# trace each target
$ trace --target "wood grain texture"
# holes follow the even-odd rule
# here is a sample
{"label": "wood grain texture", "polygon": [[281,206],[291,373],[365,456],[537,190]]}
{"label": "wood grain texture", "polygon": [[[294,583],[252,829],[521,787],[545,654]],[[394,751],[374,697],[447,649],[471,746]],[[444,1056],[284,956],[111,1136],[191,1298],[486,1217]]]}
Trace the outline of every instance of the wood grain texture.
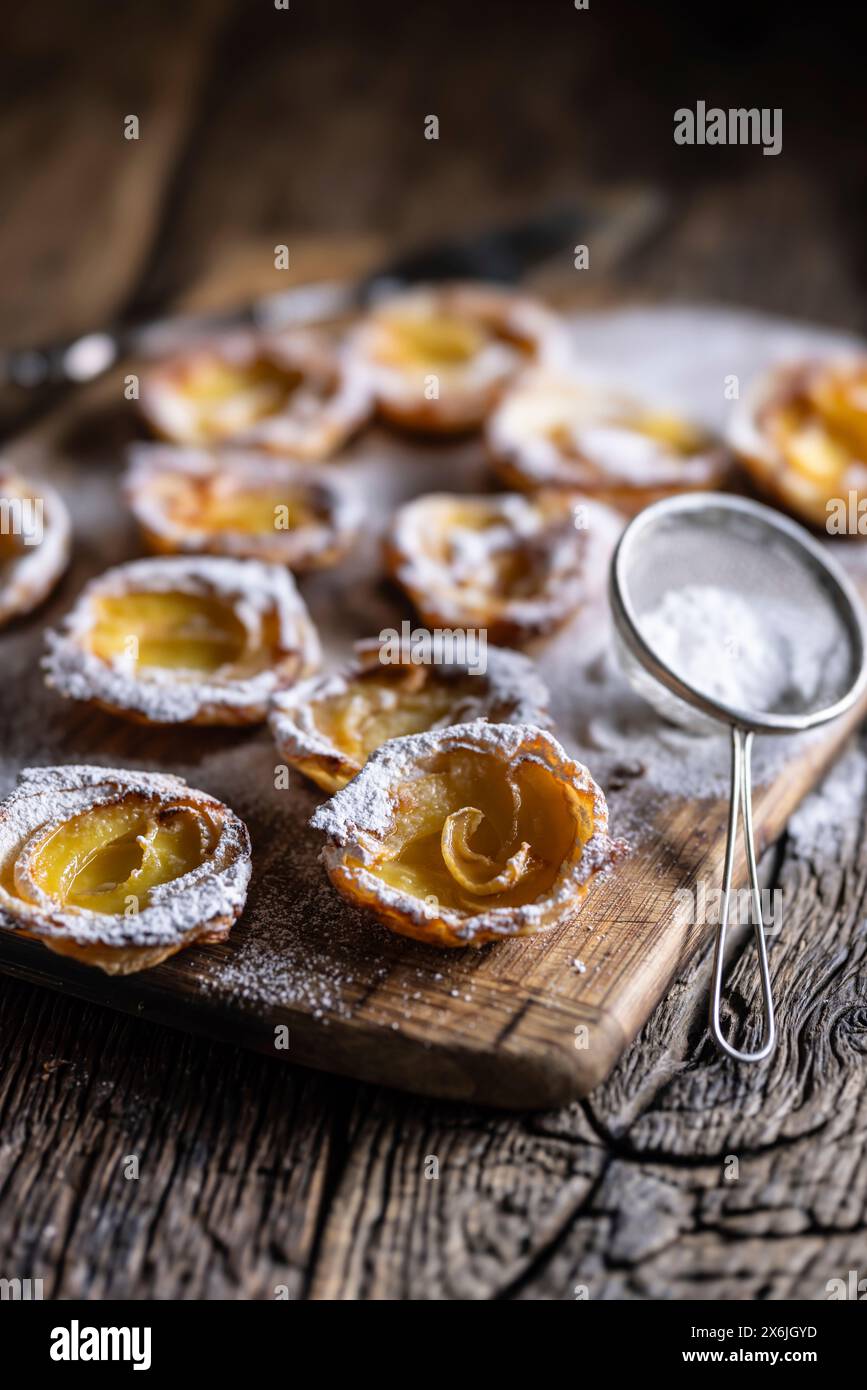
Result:
{"label": "wood grain texture", "polygon": [[[15,197],[8,200],[0,236],[0,252],[7,270],[0,292],[0,343],[16,346],[86,332],[114,319],[135,292],[161,221],[176,163],[180,159],[211,50],[227,7],[218,0],[197,0],[180,7],[162,0],[146,5],[91,4],[87,44],[81,44],[81,9],[50,1],[38,10],[21,9],[12,20],[0,65],[0,81],[6,102],[14,102],[15,119],[0,124],[0,178]],[[124,138],[124,117],[137,114],[140,124],[138,140]],[[78,55],[74,66],[64,60],[71,49]]]}
{"label": "wood grain texture", "polygon": [[[814,798],[811,816],[794,822],[768,869],[767,883],[787,894],[786,932],[770,945],[781,1030],[779,1051],[770,1062],[742,1070],[716,1055],[704,1030],[709,959],[698,956],[678,979],[603,1089],[561,1111],[519,1117],[423,1100],[317,1076],[216,1043],[206,1043],[10,981],[0,996],[0,1026],[8,1061],[0,1081],[0,1225],[4,1269],[47,1279],[46,1296],[274,1298],[276,1290],[314,1299],[572,1299],[580,1285],[594,1298],[823,1299],[827,1280],[863,1268],[867,1215],[864,1073],[867,966],[865,959],[865,755],[854,748],[841,769],[843,794]],[[742,1010],[753,992],[754,969],[749,949],[735,953],[733,1005]],[[138,1154],[140,1179],[123,1178],[124,1159]],[[845,820],[833,821],[830,805],[848,804]],[[726,1179],[732,1156],[739,1160],[737,1181]]]}

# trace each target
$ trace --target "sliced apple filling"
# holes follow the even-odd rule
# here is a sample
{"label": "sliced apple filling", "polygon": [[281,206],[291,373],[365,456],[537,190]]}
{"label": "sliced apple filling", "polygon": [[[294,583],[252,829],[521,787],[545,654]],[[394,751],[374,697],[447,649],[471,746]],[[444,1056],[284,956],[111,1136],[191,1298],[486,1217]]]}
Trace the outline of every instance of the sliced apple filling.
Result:
{"label": "sliced apple filling", "polygon": [[447,369],[462,365],[473,359],[483,348],[487,339],[480,326],[455,317],[433,315],[429,317],[412,317],[398,313],[383,321],[383,329],[378,356],[381,361],[395,365],[413,367],[424,366]]}
{"label": "sliced apple filling", "polygon": [[372,404],[369,385],[321,335],[297,332],[278,334],[238,332],[207,347],[198,347],[152,368],[142,379],[140,409],[158,435],[177,444],[210,446],[238,442],[299,458],[314,459],[329,457],[369,416]]}
{"label": "sliced apple filling", "polygon": [[185,397],[190,413],[190,442],[205,443],[230,439],[257,421],[282,409],[301,382],[301,373],[286,370],[264,358],[255,358],[250,362],[232,363],[215,356],[202,355],[192,359],[178,380],[177,387]]}
{"label": "sliced apple filling", "polygon": [[506,395],[488,424],[488,444],[496,472],[509,485],[532,491],[543,486],[574,489],[627,511],[636,511],[654,499],[680,490],[717,487],[723,482],[730,466],[726,451],[699,428],[673,412],[648,407],[644,403],[576,377],[538,370],[525,373]]}
{"label": "sliced apple filling", "polygon": [[60,632],[48,633],[49,653],[44,662],[48,683],[70,697],[91,700],[111,711],[150,723],[245,724],[263,721],[272,694],[308,674],[318,663],[319,649],[317,636],[290,574],[282,567],[222,557],[170,557],[135,562],[112,569],[86,587]]}
{"label": "sliced apple filling", "polygon": [[150,548],[163,554],[184,552],[224,554],[285,564],[295,571],[326,567],[343,558],[353,542],[359,518],[357,506],[345,483],[330,468],[300,464],[251,452],[190,450],[163,446],[139,446],[132,451],[124,491]]}
{"label": "sliced apple filling", "polygon": [[791,364],[772,370],[753,385],[732,425],[732,445],[754,478],[790,510],[815,525],[825,526],[834,507],[847,507],[850,493],[855,497],[854,515],[859,516],[861,502],[867,498],[867,357]]}
{"label": "sliced apple filling", "polygon": [[802,477],[807,487],[823,500],[838,494],[850,466],[857,462],[867,471],[867,362],[860,368],[847,373],[826,371],[809,375],[804,379],[800,393],[794,393],[791,399],[768,407],[764,420],[768,436],[794,474]]}
{"label": "sliced apple filling", "polygon": [[172,881],[200,866],[213,849],[219,830],[196,806],[163,804],[132,795],[115,804],[97,807],[71,818],[59,827],[37,832],[26,845],[14,868],[14,886],[20,897],[35,900],[40,895],[59,907],[111,914],[142,910],[148,904],[152,888]]}
{"label": "sliced apple filling", "polygon": [[434,652],[430,664],[413,664],[409,651],[401,662],[383,663],[378,642],[358,643],[355,660],[335,674],[320,677],[275,696],[270,718],[276,742],[285,760],[330,793],[339,789],[360,771],[370,754],[389,740],[481,717],[498,721],[526,721],[547,724],[548,692],[529,660],[515,653],[488,647],[484,652],[484,671]]}
{"label": "sliced apple filling", "polygon": [[351,348],[369,372],[381,414],[405,428],[453,433],[479,427],[508,382],[526,365],[553,353],[560,331],[554,316],[541,305],[509,291],[484,286],[452,284],[434,288],[423,288],[397,295],[376,307],[354,337]]}
{"label": "sliced apple filling", "polygon": [[89,635],[90,650],[103,661],[112,662],[119,658],[134,667],[157,668],[210,673],[226,668],[238,669],[247,651],[248,633],[228,602],[198,594],[178,592],[130,592],[96,599],[94,605],[94,618]]}
{"label": "sliced apple filling", "polygon": [[395,829],[383,842],[381,861],[372,871],[387,884],[421,901],[431,896],[443,907],[475,914],[490,906],[509,907],[524,905],[549,890],[576,837],[576,816],[564,790],[533,763],[521,763],[515,771],[504,770],[494,755],[464,751],[432,760],[429,772],[395,788]]}
{"label": "sliced apple filling", "polygon": [[472,677],[446,685],[429,680],[425,668],[394,668],[361,678],[343,694],[324,698],[313,708],[313,721],[322,736],[334,744],[358,769],[365,762],[369,753],[389,739],[430,728],[442,720],[449,710],[469,694]]}
{"label": "sliced apple filling", "polygon": [[16,789],[0,807],[0,927],[41,941],[51,950],[115,974],[126,974],[152,966],[195,941],[222,941],[244,906],[250,873],[250,843],[246,827],[225,805],[174,776],[83,766],[30,769],[21,774]]}
{"label": "sliced apple filling", "polygon": [[280,492],[233,485],[224,481],[216,482],[199,489],[198,496],[189,496],[177,504],[176,515],[181,524],[191,526],[197,522],[206,530],[221,531],[240,531],[251,535],[272,533],[278,526],[291,531],[312,523],[316,517],[308,496],[300,490]]}
{"label": "sliced apple filling", "polygon": [[548,492],[529,498],[519,493],[469,497],[436,493],[416,499],[397,511],[385,544],[386,563],[393,578],[403,587],[428,626],[485,629],[492,641],[517,646],[554,630],[574,614],[591,592],[589,525],[574,496]]}
{"label": "sliced apple filling", "polygon": [[615,859],[618,850],[608,838],[606,802],[584,767],[571,761],[550,734],[530,726],[505,726],[476,722],[392,741],[373,755],[359,776],[316,812],[311,823],[330,837],[323,857],[331,879],[344,896],[373,911],[391,930],[441,945],[459,946],[541,931],[574,915],[592,878]]}

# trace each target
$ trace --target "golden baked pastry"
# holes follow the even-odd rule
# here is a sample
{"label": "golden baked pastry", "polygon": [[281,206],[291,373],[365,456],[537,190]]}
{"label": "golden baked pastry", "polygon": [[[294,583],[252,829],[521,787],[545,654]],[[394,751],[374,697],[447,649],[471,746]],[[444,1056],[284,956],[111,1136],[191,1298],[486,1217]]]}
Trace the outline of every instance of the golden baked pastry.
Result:
{"label": "golden baked pastry", "polygon": [[87,585],[59,631],[48,633],[49,652],[44,661],[47,683],[65,696],[86,701],[136,721],[157,724],[250,724],[264,721],[272,694],[314,670],[320,655],[317,635],[290,573],[282,567],[220,557],[167,557],[136,561],[110,569]]}
{"label": "golden baked pastry", "polygon": [[376,307],[351,340],[353,350],[368,370],[380,414],[402,427],[423,432],[458,433],[479,427],[511,379],[528,363],[558,359],[563,350],[562,328],[558,319],[544,306],[524,296],[492,286],[458,283],[435,288],[422,288],[395,295]]}
{"label": "golden baked pastry", "polygon": [[639,401],[568,374],[537,370],[528,372],[509,390],[487,424],[487,445],[496,473],[507,486],[531,490],[542,487],[573,489],[631,514],[663,496],[682,491],[717,488],[724,482],[730,466],[727,451],[700,429],[672,413],[650,409]]}
{"label": "golden baked pastry", "polygon": [[128,974],[153,966],[189,945],[224,940],[243,908],[251,870],[249,836],[245,825],[225,805],[174,776],[87,766],[34,768],[21,772],[15,790],[0,807],[0,927],[40,941],[51,950],[114,974]]}
{"label": "golden baked pastry", "polygon": [[572,616],[605,578],[597,571],[593,529],[603,521],[604,509],[564,493],[548,491],[531,496],[515,493],[488,495],[428,494],[413,500],[397,511],[385,540],[384,552],[388,573],[402,586],[428,627],[487,629],[489,641],[515,647],[552,632]]}
{"label": "golden baked pastry", "polygon": [[42,482],[31,482],[10,468],[0,467],[0,626],[35,609],[47,596],[57,583],[67,566],[71,547],[71,525],[66,505],[55,489]]}
{"label": "golden baked pastry", "polygon": [[153,430],[168,441],[183,445],[245,444],[306,460],[318,460],[334,454],[371,415],[372,397],[366,376],[353,361],[311,334],[295,332],[278,335],[238,331],[207,346],[199,346],[151,368],[141,381],[140,409]]}
{"label": "golden baked pastry", "polygon": [[[861,501],[867,502],[867,355],[792,362],[769,370],[749,388],[733,416],[730,438],[731,447],[757,484],[776,501],[800,518],[819,527],[827,526],[837,507],[848,506],[850,493],[854,495],[856,519]],[[857,526],[848,528],[854,534],[863,534]]]}
{"label": "golden baked pastry", "polygon": [[338,471],[322,465],[306,465],[253,452],[192,450],[163,446],[138,446],[131,451],[124,493],[151,550],[161,553],[202,553],[223,554],[287,565],[297,573],[332,566],[344,558],[355,536],[359,519],[358,509]]}
{"label": "golden baked pastry", "polygon": [[605,798],[585,767],[570,759],[551,734],[529,725],[498,725],[479,721],[393,740],[374,752],[358,776],[315,812],[310,823],[329,837],[322,857],[332,883],[347,900],[372,912],[392,931],[440,946],[479,946],[490,941],[536,933],[573,919],[593,878],[614,863],[619,848],[609,839]]}
{"label": "golden baked pastry", "polygon": [[484,672],[472,670],[465,660],[456,661],[442,645],[430,664],[414,664],[406,645],[397,660],[383,664],[381,644],[376,640],[355,644],[355,659],[334,674],[320,676],[278,694],[272,704],[270,723],[281,757],[331,794],[356,776],[372,752],[391,738],[485,718],[493,722],[548,724],[548,692],[531,661],[516,652],[486,647]]}

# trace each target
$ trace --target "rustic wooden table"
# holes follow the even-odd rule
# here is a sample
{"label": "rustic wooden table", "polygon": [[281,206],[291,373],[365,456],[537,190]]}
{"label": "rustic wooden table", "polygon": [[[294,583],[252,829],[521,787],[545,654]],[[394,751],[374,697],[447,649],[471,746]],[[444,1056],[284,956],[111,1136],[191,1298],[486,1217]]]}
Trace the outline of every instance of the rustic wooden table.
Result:
{"label": "rustic wooden table", "polygon": [[[706,957],[686,970],[603,1089],[565,1111],[527,1117],[431,1103],[320,1075],[176,1033],[4,979],[0,988],[0,1273],[42,1279],[48,1297],[269,1298],[572,1299],[583,1287],[592,1298],[824,1298],[826,1280],[865,1268],[867,983],[865,934],[867,758],[854,747],[765,861],[767,880],[787,902],[785,930],[770,947],[781,1042],[770,1063],[740,1071],[714,1053],[705,1033]],[[0,63],[6,113],[0,133],[1,184],[12,192],[1,237],[0,342],[36,340],[174,302],[212,302],[273,283],[273,244],[292,246],[292,278],[371,261],[384,251],[626,180],[651,182],[665,194],[669,214],[661,233],[604,279],[590,269],[580,286],[587,303],[617,295],[730,300],[865,331],[867,307],[857,189],[863,190],[855,45],[822,52],[827,35],[812,7],[782,28],[736,4],[717,33],[662,7],[561,8],[544,23],[535,5],[447,6],[414,14],[397,5],[270,8],[229,0],[20,8]],[[748,99],[784,107],[784,153],[677,150],[670,135],[684,69],[694,92],[737,105]],[[733,968],[734,1008],[753,998],[754,968],[749,949]],[[440,115],[440,142],[422,140],[424,115]],[[140,116],[140,140],[123,140],[123,118]]]}

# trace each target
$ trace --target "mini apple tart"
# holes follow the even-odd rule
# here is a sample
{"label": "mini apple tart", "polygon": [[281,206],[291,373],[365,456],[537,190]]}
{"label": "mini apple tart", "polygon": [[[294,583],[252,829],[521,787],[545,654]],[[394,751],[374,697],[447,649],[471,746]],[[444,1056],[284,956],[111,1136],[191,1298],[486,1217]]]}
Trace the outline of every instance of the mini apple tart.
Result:
{"label": "mini apple tart", "polygon": [[217,799],[193,789],[177,776],[85,766],[33,768],[20,773],[17,787],[0,807],[0,927],[40,941],[53,951],[116,974],[129,974],[155,965],[192,943],[223,941],[244,907],[251,869],[249,836],[245,824]]}
{"label": "mini apple tart", "polygon": [[297,333],[273,335],[244,332],[225,337],[208,346],[199,346],[154,367],[142,378],[140,408],[152,429],[163,438],[182,445],[245,444],[306,460],[320,460],[334,454],[371,415],[372,397],[366,374],[344,354],[312,335]]}
{"label": "mini apple tart", "polygon": [[517,646],[551,633],[569,619],[598,587],[593,528],[606,515],[602,507],[550,490],[530,497],[518,493],[487,495],[429,494],[413,500],[397,511],[385,541],[385,563],[392,578],[401,585],[429,627],[485,629],[491,642]]}
{"label": "mini apple tart", "polygon": [[372,752],[392,738],[483,718],[499,723],[548,724],[548,691],[530,660],[515,652],[486,646],[483,670],[444,651],[434,652],[431,664],[415,664],[410,650],[401,650],[396,660],[384,660],[385,649],[377,639],[356,644],[355,659],[334,674],[319,676],[275,696],[269,721],[282,758],[330,793],[340,789],[358,773]]}
{"label": "mini apple tart", "polygon": [[71,544],[71,525],[66,505],[55,489],[43,483],[31,482],[9,468],[0,467],[0,626],[35,609],[52,591],[67,567]]}
{"label": "mini apple tart", "polygon": [[478,428],[515,374],[530,363],[558,359],[563,350],[562,324],[550,310],[523,295],[481,284],[453,284],[435,288],[423,288],[396,295],[374,308],[353,339],[354,350],[367,367],[381,415],[402,427],[423,432],[456,433]]}
{"label": "mini apple tart", "polygon": [[541,487],[569,488],[631,513],[664,496],[681,491],[718,488],[724,481],[729,470],[728,452],[704,432],[675,414],[651,409],[639,401],[592,384],[573,375],[538,370],[527,372],[509,391],[487,424],[487,443],[496,473],[508,486],[531,490]]}
{"label": "mini apple tart", "polygon": [[528,725],[498,725],[480,721],[393,740],[373,753],[358,776],[315,812],[310,823],[329,837],[322,858],[332,881],[344,898],[373,912],[392,931],[440,946],[479,946],[490,941],[536,933],[573,919],[593,878],[614,863],[620,847],[609,839],[605,798],[585,767],[571,760],[550,733]]}
{"label": "mini apple tart", "polygon": [[186,552],[224,554],[286,565],[297,572],[334,566],[345,556],[353,543],[359,522],[359,509],[337,471],[321,465],[311,466],[254,453],[204,451],[145,445],[133,448],[125,485],[126,497],[150,549],[162,553]]}
{"label": "mini apple tart", "polygon": [[158,724],[252,724],[264,721],[272,694],[314,670],[319,661],[319,640],[290,573],[284,568],[255,561],[212,557],[170,557],[130,562],[112,569],[87,584],[60,631],[48,633],[49,652],[44,661],[47,683],[66,697],[87,701],[138,722]]}
{"label": "mini apple tart", "polygon": [[788,363],[770,369],[749,388],[733,416],[730,440],[733,449],[756,483],[775,500],[804,521],[825,528],[835,509],[847,505],[850,493],[854,495],[856,517],[861,499],[867,501],[867,355]]}

